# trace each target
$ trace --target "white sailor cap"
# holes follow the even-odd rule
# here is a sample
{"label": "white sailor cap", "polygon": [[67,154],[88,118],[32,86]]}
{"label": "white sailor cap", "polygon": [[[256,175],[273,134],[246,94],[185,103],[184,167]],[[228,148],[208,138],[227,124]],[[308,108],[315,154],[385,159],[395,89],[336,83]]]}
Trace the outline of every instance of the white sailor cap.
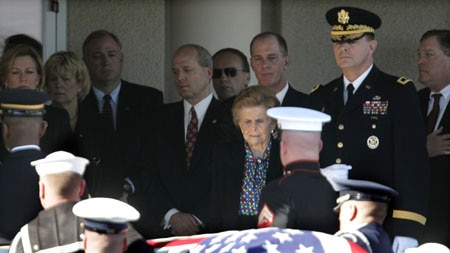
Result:
{"label": "white sailor cap", "polygon": [[331,179],[338,187],[337,191],[339,191],[339,196],[336,201],[337,205],[334,209],[334,211],[338,211],[340,206],[346,201],[350,200],[367,201],[373,201],[377,202],[388,203],[393,197],[398,196],[398,192],[393,189],[392,188],[375,182],[363,180],[340,178],[335,177]]}
{"label": "white sailor cap", "polygon": [[39,176],[50,174],[53,174],[67,172],[72,172],[83,176],[86,167],[90,161],[82,157],[77,157],[72,154],[68,152],[62,151],[57,151],[48,155],[43,159],[32,161],[30,165],[34,166]]}
{"label": "white sailor cap", "polygon": [[276,108],[271,108],[267,111],[267,115],[277,120],[280,129],[285,130],[307,131],[320,132],[323,124],[330,121],[331,117],[327,114],[314,110],[305,108],[297,107],[274,107]]}
{"label": "white sailor cap", "polygon": [[83,224],[85,229],[99,233],[108,234],[115,234],[119,233],[128,227],[128,222],[139,220],[140,213],[132,206],[124,202],[115,199],[96,197],[83,200],[74,205],[72,211],[76,216],[84,218],[84,222]]}

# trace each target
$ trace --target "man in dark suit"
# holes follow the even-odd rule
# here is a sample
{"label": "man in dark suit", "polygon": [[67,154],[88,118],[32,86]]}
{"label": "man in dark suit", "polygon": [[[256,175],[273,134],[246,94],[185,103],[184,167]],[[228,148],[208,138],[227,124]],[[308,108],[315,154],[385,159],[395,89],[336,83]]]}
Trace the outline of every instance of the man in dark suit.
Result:
{"label": "man in dark suit", "polygon": [[144,184],[141,174],[143,168],[153,152],[148,152],[151,142],[149,134],[153,133],[151,126],[153,115],[163,103],[162,93],[156,89],[123,81],[121,75],[123,63],[123,54],[120,41],[113,33],[103,30],[97,30],[88,35],[83,44],[83,58],[91,76],[92,88],[88,95],[79,106],[79,116],[75,132],[80,140],[80,156],[88,158],[91,162],[87,169],[85,176],[88,190],[91,195],[118,198],[122,197],[124,184],[133,192],[141,189]]}
{"label": "man in dark suit", "polygon": [[0,166],[0,198],[3,204],[0,210],[0,244],[9,244],[9,242],[20,229],[25,224],[35,217],[42,208],[39,199],[39,194],[38,183],[39,179],[30,162],[43,157],[44,155],[41,151],[39,145],[40,138],[46,133],[47,122],[43,121],[43,117],[45,113],[44,103],[52,98],[50,95],[32,90],[20,89],[12,89],[0,91],[0,104],[2,116],[2,132],[5,145],[10,154]]}
{"label": "man in dark suit", "polygon": [[286,41],[280,34],[269,32],[264,32],[255,36],[250,43],[250,52],[251,56],[250,60],[250,64],[256,76],[259,85],[271,88],[274,91],[282,106],[289,106],[308,107],[308,95],[294,89],[287,81],[287,72],[290,65],[290,58],[288,54],[288,49]]}
{"label": "man in dark suit", "polygon": [[[430,30],[421,36],[418,52],[419,81],[426,86],[418,92],[423,116],[427,124],[431,121],[428,131],[427,142],[428,155],[430,160],[431,176],[430,212],[425,229],[424,242],[429,241],[442,243],[450,248],[450,215],[450,185],[448,181],[450,178],[450,106],[449,102],[450,98],[450,30]],[[434,111],[437,111],[433,120],[429,118],[433,118]]]}
{"label": "man in dark suit", "polygon": [[381,71],[373,64],[373,56],[377,46],[374,32],[381,24],[381,19],[375,14],[366,10],[352,7],[336,7],[328,11],[326,15],[328,23],[333,26],[331,33],[336,62],[344,74],[324,86],[319,86],[313,89],[310,99],[315,102],[319,101],[316,108],[332,116],[332,121],[323,128],[322,137],[324,144],[320,156],[320,166],[327,166],[336,163],[343,163],[353,166],[348,178],[374,181],[393,188],[399,192],[399,196],[393,200],[393,211],[389,212],[385,225],[390,236],[402,241],[403,248],[416,246],[426,222],[429,187],[429,168],[426,151],[424,123],[420,114],[419,104],[415,87],[411,80],[392,76]]}
{"label": "man in dark suit", "polygon": [[[141,221],[144,229],[138,223],[137,227],[145,236],[158,237],[172,235],[191,235],[200,232],[206,220],[209,204],[209,197],[211,176],[210,167],[213,147],[220,137],[219,128],[219,119],[220,104],[213,96],[210,90],[210,82],[212,75],[212,58],[208,51],[200,45],[188,44],[180,47],[176,50],[173,57],[172,70],[174,74],[175,86],[183,100],[164,105],[159,120],[159,128],[157,132],[158,160],[152,178],[158,177],[159,190],[148,193],[145,200],[148,208],[153,208],[155,211],[141,211],[142,215]],[[145,220],[156,218],[156,227]],[[154,201],[153,206],[149,201]]]}

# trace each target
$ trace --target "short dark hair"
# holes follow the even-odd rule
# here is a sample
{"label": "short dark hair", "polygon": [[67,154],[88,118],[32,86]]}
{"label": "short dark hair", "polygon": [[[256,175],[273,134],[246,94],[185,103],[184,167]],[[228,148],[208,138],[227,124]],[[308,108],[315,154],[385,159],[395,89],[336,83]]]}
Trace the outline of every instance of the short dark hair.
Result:
{"label": "short dark hair", "polygon": [[450,30],[441,29],[443,30],[441,30],[435,29],[431,30],[430,30],[424,33],[421,38],[420,41],[421,42],[427,38],[435,36],[440,45],[440,46],[442,50],[446,56],[450,56]]}
{"label": "short dark hair", "polygon": [[280,34],[272,32],[262,32],[254,37],[251,42],[250,45],[250,53],[253,57],[252,47],[255,41],[259,39],[262,39],[270,37],[275,37],[278,42],[280,49],[281,52],[283,56],[287,56],[288,54],[288,48],[286,40]]}
{"label": "short dark hair", "polygon": [[97,30],[92,32],[86,37],[86,38],[84,41],[82,46],[83,56],[87,56],[87,49],[90,42],[96,39],[98,39],[106,37],[110,37],[116,42],[119,47],[119,49],[122,49],[122,45],[120,41],[117,36],[113,33],[109,31],[105,30]]}
{"label": "short dark hair", "polygon": [[15,34],[10,36],[5,39],[4,44],[3,53],[15,47],[16,45],[23,44],[27,45],[31,47],[42,57],[43,55],[43,47],[41,43],[42,42],[40,42],[34,38],[26,34],[20,33],[22,34]]}
{"label": "short dark hair", "polygon": [[224,53],[231,53],[236,55],[241,59],[242,65],[242,71],[248,73],[250,72],[250,68],[247,57],[244,53],[237,49],[233,48],[223,48],[215,53],[212,57],[214,59],[218,55]]}

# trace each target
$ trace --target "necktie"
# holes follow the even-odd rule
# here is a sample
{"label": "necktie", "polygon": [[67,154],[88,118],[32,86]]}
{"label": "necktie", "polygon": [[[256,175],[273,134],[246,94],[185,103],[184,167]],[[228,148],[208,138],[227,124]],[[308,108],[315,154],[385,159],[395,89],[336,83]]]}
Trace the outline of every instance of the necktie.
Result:
{"label": "necktie", "polygon": [[428,114],[427,123],[428,133],[430,133],[434,131],[435,126],[439,113],[440,110],[439,105],[439,101],[442,95],[439,93],[435,93],[437,94],[432,95],[434,99],[433,106],[431,111],[429,115]]}
{"label": "necktie", "polygon": [[187,130],[186,139],[186,162],[187,168],[189,168],[192,155],[197,135],[198,135],[198,121],[196,113],[194,107],[191,107],[190,111],[191,117]]}
{"label": "necktie", "polygon": [[353,96],[354,87],[351,82],[347,87],[347,102],[345,103],[348,103],[351,99]]}
{"label": "necktie", "polygon": [[101,115],[103,123],[104,130],[109,133],[114,132],[114,125],[112,111],[111,101],[111,97],[109,94],[105,94],[103,98],[103,109]]}

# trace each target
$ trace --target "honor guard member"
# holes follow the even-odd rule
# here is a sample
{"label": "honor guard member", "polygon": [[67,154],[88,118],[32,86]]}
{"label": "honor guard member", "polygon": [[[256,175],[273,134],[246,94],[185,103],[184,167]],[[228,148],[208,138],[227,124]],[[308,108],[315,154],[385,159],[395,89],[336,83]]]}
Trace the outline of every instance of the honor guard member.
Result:
{"label": "honor guard member", "polygon": [[394,189],[371,181],[361,180],[357,180],[342,178],[333,178],[333,185],[337,186],[337,190],[340,196],[336,199],[337,206],[333,210],[339,213],[340,230],[335,235],[341,237],[358,244],[370,253],[387,253],[392,252],[391,240],[382,225],[386,217],[390,200],[399,194]]}
{"label": "honor guard member", "polygon": [[415,87],[412,81],[403,77],[396,77],[382,72],[373,62],[373,55],[377,47],[374,32],[381,24],[381,19],[374,13],[354,7],[336,7],[326,12],[326,19],[332,27],[331,34],[336,62],[342,71],[342,75],[325,85],[319,85],[312,90],[311,97],[314,102],[314,108],[330,115],[333,119],[322,130],[323,148],[320,154],[320,164],[325,167],[338,162],[353,166],[348,178],[374,181],[393,188],[399,192],[399,196],[393,199],[393,209],[389,213],[384,225],[391,237],[398,236],[405,243],[409,242],[416,244],[421,235],[426,222],[429,188],[429,167],[426,148],[426,133],[424,123],[420,114],[419,103]]}
{"label": "honor guard member", "polygon": [[7,157],[0,166],[0,198],[3,204],[0,210],[0,244],[9,244],[12,239],[22,226],[34,218],[42,208],[39,199],[38,176],[33,167],[31,167],[30,162],[44,157],[39,146],[39,140],[45,133],[47,126],[47,122],[42,119],[45,113],[44,103],[51,100],[51,96],[46,93],[40,92],[34,90],[16,89],[0,90],[0,101],[2,133],[5,146],[9,153]]}
{"label": "honor guard member", "polygon": [[83,230],[79,225],[82,220],[74,215],[71,211],[73,207],[83,194],[85,187],[85,182],[83,175],[86,167],[89,162],[87,159],[75,156],[70,153],[63,151],[58,151],[48,155],[43,159],[38,160],[31,162],[39,176],[39,196],[41,203],[44,208],[37,216],[37,217],[21,228],[19,233],[15,237],[12,243],[10,251],[11,253],[44,251],[50,249],[60,252],[74,252],[83,251]]}
{"label": "honor guard member", "polygon": [[84,235],[84,249],[86,253],[119,253],[126,252],[127,248],[127,242],[126,235],[129,222],[135,221],[139,219],[140,213],[133,207],[124,202],[110,198],[91,198],[89,199],[83,200],[74,205],[72,210],[75,215],[84,219],[83,226],[85,230]]}
{"label": "honor guard member", "polygon": [[269,183],[262,191],[259,204],[258,224],[259,228],[271,226],[276,227],[319,231],[327,233],[335,233],[338,229],[338,221],[337,216],[333,209],[337,194],[320,171],[319,158],[319,153],[322,146],[321,136],[322,123],[330,121],[330,116],[315,110],[297,107],[278,107],[267,110],[268,116],[277,119],[281,131],[280,152],[281,161],[284,167],[284,176]]}

